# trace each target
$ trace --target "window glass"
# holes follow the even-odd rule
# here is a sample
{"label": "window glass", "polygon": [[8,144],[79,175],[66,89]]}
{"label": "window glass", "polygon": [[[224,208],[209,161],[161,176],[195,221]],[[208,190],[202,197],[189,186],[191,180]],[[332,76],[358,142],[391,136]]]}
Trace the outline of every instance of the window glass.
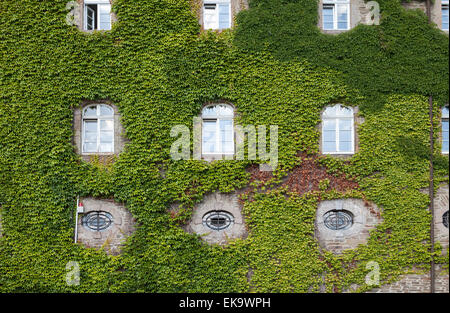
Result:
{"label": "window glass", "polygon": [[[106,153],[110,153],[114,152],[114,130],[113,109],[109,106],[102,104],[90,106],[84,109],[83,115],[82,146],[82,152],[87,153],[95,153],[99,152]],[[98,112],[101,115],[97,115]]]}
{"label": "window glass", "polygon": [[323,28],[327,30],[332,30],[334,27],[334,6],[332,5],[324,5],[323,8],[323,12],[322,16],[323,20]]}
{"label": "window glass", "polygon": [[228,4],[219,4],[219,29],[225,29],[230,27],[230,5]]}
{"label": "window glass", "polygon": [[322,116],[322,149],[323,153],[352,153],[354,141],[353,136],[354,128],[353,109],[344,107],[338,104],[334,106],[326,108]]}
{"label": "window glass", "polygon": [[445,30],[449,30],[449,5],[448,1],[442,1],[442,29]]}
{"label": "window glass", "polygon": [[203,124],[203,145],[202,143],[204,153],[214,153],[216,150],[216,121],[204,121]]}
{"label": "window glass", "polygon": [[445,106],[442,110],[442,123],[441,121],[442,127],[442,152],[445,153],[449,153],[449,108]]}

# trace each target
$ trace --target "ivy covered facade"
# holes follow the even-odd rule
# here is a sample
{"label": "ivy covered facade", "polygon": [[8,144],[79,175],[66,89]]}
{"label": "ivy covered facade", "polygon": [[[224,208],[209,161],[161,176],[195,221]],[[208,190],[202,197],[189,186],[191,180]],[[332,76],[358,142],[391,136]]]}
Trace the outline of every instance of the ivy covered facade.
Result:
{"label": "ivy covered facade", "polygon": [[[397,0],[379,0],[380,24],[352,23],[352,8],[343,15],[334,15],[338,2],[309,0],[257,0],[243,1],[151,0],[78,1],[69,5],[66,0],[5,0],[0,3],[0,292],[366,292],[394,284],[410,273],[429,275],[431,261],[439,270],[435,278],[448,281],[448,110],[448,31],[443,30],[446,12],[435,9],[440,0],[433,3],[434,12],[442,12],[436,23],[429,23],[419,1],[416,10]],[[271,138],[269,126],[277,125],[277,165],[274,171],[261,171],[262,157],[237,159],[227,137],[228,125],[255,126],[266,125],[267,138]],[[184,125],[190,134],[195,133],[194,117],[210,123],[211,134],[226,134],[217,142],[201,139],[206,152],[232,155],[220,161],[193,157],[195,136],[189,136],[189,160],[175,160],[171,153],[174,126]],[[447,226],[434,238],[430,237],[433,199],[429,197],[431,142],[433,142],[433,180],[435,204],[445,209],[434,216],[442,225],[447,203]],[[105,232],[92,240],[92,246],[79,241],[90,230],[100,233],[122,227],[120,253],[108,253]],[[228,227],[239,225],[239,233],[204,241],[201,226],[222,228],[222,223]],[[340,236],[357,236],[335,251],[333,228],[344,224]],[[205,108],[219,104],[228,109],[213,116]],[[79,283],[68,283],[68,272],[79,269]],[[92,203],[96,214],[79,213],[80,199],[86,208]],[[368,279],[375,263],[379,271],[379,283]],[[334,115],[328,109],[338,107],[352,114]],[[194,223],[201,207],[208,208],[199,216],[200,222]],[[352,225],[361,224],[357,233],[350,233]],[[227,215],[221,203],[234,207]],[[329,223],[331,216],[339,216],[341,222]],[[430,122],[430,99],[432,104],[433,126]],[[208,198],[219,204],[208,207]],[[363,0],[355,7],[365,7]]]}

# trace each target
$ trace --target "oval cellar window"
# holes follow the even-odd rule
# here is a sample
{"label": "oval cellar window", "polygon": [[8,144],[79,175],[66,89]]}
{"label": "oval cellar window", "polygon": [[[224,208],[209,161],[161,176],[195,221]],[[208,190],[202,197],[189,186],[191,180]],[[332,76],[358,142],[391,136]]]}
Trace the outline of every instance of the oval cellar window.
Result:
{"label": "oval cellar window", "polygon": [[223,211],[213,211],[208,213],[203,216],[203,225],[213,230],[218,231],[226,229],[231,226],[234,222],[234,217],[229,212]]}
{"label": "oval cellar window", "polygon": [[111,214],[107,212],[99,211],[92,211],[94,212],[90,212],[83,216],[82,221],[82,225],[90,230],[95,231],[100,231],[108,229],[112,224],[113,222],[113,218]]}
{"label": "oval cellar window", "polygon": [[332,230],[342,230],[350,228],[353,224],[353,215],[351,212],[344,210],[332,210],[324,214],[324,223],[326,227]]}
{"label": "oval cellar window", "polygon": [[449,226],[449,211],[446,211],[443,215],[443,223],[446,228],[450,227]]}

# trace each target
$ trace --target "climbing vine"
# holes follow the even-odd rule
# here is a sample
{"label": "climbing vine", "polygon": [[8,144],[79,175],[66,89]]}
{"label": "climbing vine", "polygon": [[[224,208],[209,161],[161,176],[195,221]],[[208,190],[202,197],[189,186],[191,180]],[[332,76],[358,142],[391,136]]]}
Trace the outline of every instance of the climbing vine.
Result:
{"label": "climbing vine", "polygon": [[[429,138],[428,94],[435,96],[435,161],[436,189],[441,182],[448,183],[448,157],[440,155],[439,132],[439,111],[443,104],[448,102],[448,36],[427,22],[424,13],[404,10],[396,0],[379,0],[382,11],[381,25],[360,27],[336,36],[321,34],[317,28],[317,2],[312,0],[250,0],[250,9],[239,13],[234,30],[201,33],[190,0],[115,0],[113,9],[118,18],[111,31],[85,33],[66,23],[66,0],[41,1],[33,0],[13,1],[0,1],[0,206],[2,229],[0,240],[0,292],[342,292],[357,284],[358,292],[370,289],[365,282],[368,261],[379,262],[382,283],[392,282],[415,265],[426,269],[431,259],[429,233],[431,217],[428,211],[429,198],[419,190],[428,187],[428,162]],[[273,175],[258,172],[259,160],[205,162],[194,160],[173,161],[170,157],[171,127],[182,124],[193,130],[193,116],[199,116],[203,103],[226,99],[237,108],[236,122],[242,125],[279,125],[279,164]],[[339,255],[322,250],[314,236],[315,211],[319,201],[346,197],[361,198],[381,206],[383,222],[372,230],[368,243]],[[109,198],[124,202],[138,222],[137,231],[125,242],[122,255],[114,256],[73,243],[76,195]],[[72,122],[74,109],[84,101],[108,99],[118,106],[128,144],[114,162],[84,161],[74,152]],[[223,247],[205,244],[197,236],[186,233],[180,226],[190,218],[193,208],[208,192],[239,192],[249,232],[247,239],[238,239]],[[366,120],[359,127],[359,150],[351,159],[344,160],[318,155],[320,113],[328,104],[337,102],[360,107],[360,115]],[[66,264],[72,260],[80,264],[80,285],[68,285]],[[176,215],[168,211],[172,203],[179,203],[181,208]],[[445,257],[437,257],[436,261],[448,267],[448,250]]]}

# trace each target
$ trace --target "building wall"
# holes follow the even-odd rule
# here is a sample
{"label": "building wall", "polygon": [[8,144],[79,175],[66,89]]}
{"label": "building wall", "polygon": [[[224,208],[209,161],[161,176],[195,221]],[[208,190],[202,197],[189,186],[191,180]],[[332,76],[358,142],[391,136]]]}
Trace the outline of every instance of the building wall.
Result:
{"label": "building wall", "polygon": [[[368,293],[430,293],[431,289],[431,280],[429,272],[418,272],[418,273],[402,275],[400,279],[393,283],[384,285],[378,288],[373,289]],[[443,270],[441,266],[437,265],[435,268],[435,292],[440,293],[449,293],[449,276],[447,271]]]}

